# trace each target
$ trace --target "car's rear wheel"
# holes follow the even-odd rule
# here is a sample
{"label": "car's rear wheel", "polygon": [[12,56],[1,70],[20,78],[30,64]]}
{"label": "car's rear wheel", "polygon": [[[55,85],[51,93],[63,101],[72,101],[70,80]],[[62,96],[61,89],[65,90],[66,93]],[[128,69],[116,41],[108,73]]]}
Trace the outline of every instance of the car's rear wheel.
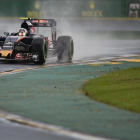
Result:
{"label": "car's rear wheel", "polygon": [[34,61],[35,64],[44,64],[46,62],[47,54],[46,41],[45,43],[44,39],[34,39],[32,43],[32,52],[34,53],[35,52],[39,54],[39,56],[38,61]]}
{"label": "car's rear wheel", "polygon": [[56,45],[57,52],[57,56],[59,61],[62,61],[65,62],[63,61],[67,62],[72,60],[74,52],[74,45],[72,37],[68,36],[59,36],[57,40],[57,47]]}

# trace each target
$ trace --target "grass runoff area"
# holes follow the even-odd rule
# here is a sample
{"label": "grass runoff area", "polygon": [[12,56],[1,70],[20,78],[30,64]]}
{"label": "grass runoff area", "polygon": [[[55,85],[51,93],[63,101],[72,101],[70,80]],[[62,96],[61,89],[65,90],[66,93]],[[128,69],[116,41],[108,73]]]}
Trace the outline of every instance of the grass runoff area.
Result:
{"label": "grass runoff area", "polygon": [[133,68],[117,71],[112,72],[106,75],[104,75],[95,79],[92,79],[87,82],[84,86],[83,89],[86,95],[90,97],[92,99],[111,105],[116,106],[116,107],[128,110],[135,112],[140,113],[140,67],[136,67],[138,68]]}

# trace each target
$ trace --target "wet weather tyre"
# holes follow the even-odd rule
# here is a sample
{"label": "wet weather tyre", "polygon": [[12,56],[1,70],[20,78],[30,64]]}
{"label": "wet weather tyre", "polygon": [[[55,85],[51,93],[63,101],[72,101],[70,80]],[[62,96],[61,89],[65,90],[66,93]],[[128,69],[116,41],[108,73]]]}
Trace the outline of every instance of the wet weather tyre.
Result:
{"label": "wet weather tyre", "polygon": [[39,61],[34,61],[35,64],[44,64],[46,62],[47,52],[46,44],[44,40],[42,39],[35,39],[34,41],[33,39],[32,48],[32,52],[36,52],[39,53]]}
{"label": "wet weather tyre", "polygon": [[72,60],[74,52],[74,45],[72,37],[68,36],[59,36],[57,40],[57,57],[59,61],[63,61],[67,62]]}

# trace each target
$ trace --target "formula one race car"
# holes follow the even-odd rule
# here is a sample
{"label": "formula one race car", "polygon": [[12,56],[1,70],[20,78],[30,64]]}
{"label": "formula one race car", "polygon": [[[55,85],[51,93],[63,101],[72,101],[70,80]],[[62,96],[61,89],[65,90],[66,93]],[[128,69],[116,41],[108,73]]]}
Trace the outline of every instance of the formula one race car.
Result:
{"label": "formula one race car", "polygon": [[[8,32],[4,32],[4,35],[6,36],[0,36],[0,60],[15,60],[19,61],[26,60],[32,61],[36,64],[43,64],[47,61],[46,60],[48,53],[52,55],[53,56],[57,56],[58,60],[63,62],[70,61],[72,60],[74,51],[74,45],[72,37],[68,36],[59,36],[57,40],[56,39],[56,21],[53,19],[39,19],[21,18],[25,20],[24,21],[21,25],[21,30],[20,28],[19,32],[9,34]],[[52,36],[52,40],[49,39],[49,38],[42,35],[37,34],[35,28],[36,27],[51,27]]]}

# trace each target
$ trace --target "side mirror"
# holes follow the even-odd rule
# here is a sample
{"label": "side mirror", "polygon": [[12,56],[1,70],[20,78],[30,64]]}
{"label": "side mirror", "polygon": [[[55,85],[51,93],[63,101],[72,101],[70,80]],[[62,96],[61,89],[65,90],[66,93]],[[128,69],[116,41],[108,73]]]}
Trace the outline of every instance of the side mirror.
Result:
{"label": "side mirror", "polygon": [[4,35],[7,36],[9,35],[9,32],[4,32]]}

